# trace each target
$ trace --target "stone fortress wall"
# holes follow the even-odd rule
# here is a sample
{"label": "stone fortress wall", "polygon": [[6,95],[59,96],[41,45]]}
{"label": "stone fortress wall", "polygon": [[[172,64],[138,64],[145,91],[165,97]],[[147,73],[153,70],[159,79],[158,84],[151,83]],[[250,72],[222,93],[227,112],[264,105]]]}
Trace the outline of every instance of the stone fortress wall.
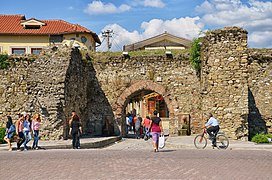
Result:
{"label": "stone fortress wall", "polygon": [[218,120],[220,120],[221,130],[230,136],[239,138],[247,135],[248,131],[247,125],[248,113],[248,70],[247,37],[247,31],[237,28],[223,28],[225,29],[208,32],[203,41],[202,48],[203,51],[202,62],[201,81],[202,107],[203,112],[207,112],[211,111]]}
{"label": "stone fortress wall", "polygon": [[100,136],[103,134],[113,133],[113,128],[110,129],[109,126],[113,127],[113,114],[110,106],[101,89],[95,76],[95,72],[90,65],[84,62],[79,51],[65,47],[55,50],[49,48],[44,50],[43,54],[36,56],[32,55],[18,56],[11,56],[9,60],[11,67],[7,70],[0,70],[0,95],[0,104],[1,118],[0,125],[4,127],[6,120],[6,115],[11,115],[14,122],[18,118],[18,114],[24,111],[33,115],[40,112],[42,116],[42,130],[40,134],[42,139],[54,139],[67,138],[68,134],[68,123],[73,109],[77,112],[82,120],[83,128],[86,136],[90,134]]}
{"label": "stone fortress wall", "polygon": [[180,124],[183,116],[190,117],[192,132],[197,133],[205,123],[204,112],[212,112],[220,122],[222,130],[231,138],[245,138],[258,132],[272,132],[271,126],[272,120],[272,93],[272,49],[250,49],[247,45],[247,32],[241,28],[229,27],[207,33],[203,40],[201,53],[202,57],[202,69],[199,78],[189,63],[189,54],[175,55],[171,58],[164,56],[141,56],[126,58],[122,56],[91,54],[90,58],[82,58],[80,51],[76,49],[71,49],[64,47],[54,51],[50,48],[46,49],[40,56],[36,57],[31,55],[19,57],[10,57],[11,67],[7,70],[0,70],[0,110],[2,114],[0,125],[5,123],[7,114],[11,114],[15,121],[19,112],[26,111],[31,113],[40,112],[43,116],[43,122],[41,135],[43,139],[52,139],[67,138],[68,124],[69,117],[72,110],[77,111],[81,118],[85,135],[110,135],[124,133],[119,127],[124,124],[124,108],[132,96],[142,90],[151,90],[157,92],[163,96],[170,112],[170,131],[171,135],[177,134],[177,128]]}
{"label": "stone fortress wall", "polygon": [[[124,122],[124,109],[127,104],[126,100],[130,98],[136,93],[142,90],[151,90],[163,95],[169,110],[172,127],[178,124],[173,121],[181,118],[179,117],[188,112],[194,117],[198,117],[201,112],[199,111],[200,107],[199,90],[199,80],[196,75],[189,62],[189,54],[179,55],[172,58],[168,58],[165,56],[139,56],[129,58],[108,56],[100,57],[97,56],[93,57],[94,61],[93,63],[97,73],[97,78],[99,81],[102,89],[109,101],[112,105],[115,116],[120,119],[119,124]],[[177,133],[177,128],[172,128],[170,133]]]}
{"label": "stone fortress wall", "polygon": [[248,82],[248,101],[249,101],[248,105],[249,109],[248,115],[249,137],[257,133],[257,132],[272,133],[272,105],[271,107],[272,101],[272,49],[248,49],[248,75],[249,73]]}

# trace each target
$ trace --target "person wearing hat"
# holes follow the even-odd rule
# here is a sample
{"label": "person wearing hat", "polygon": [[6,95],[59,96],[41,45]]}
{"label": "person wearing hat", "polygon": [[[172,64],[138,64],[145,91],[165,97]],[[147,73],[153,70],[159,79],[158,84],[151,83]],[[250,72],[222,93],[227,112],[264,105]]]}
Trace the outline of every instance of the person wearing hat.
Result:
{"label": "person wearing hat", "polygon": [[214,148],[216,145],[216,136],[219,131],[220,127],[219,126],[218,120],[213,117],[212,113],[207,113],[206,116],[207,114],[208,121],[205,125],[204,128],[208,129],[207,130],[207,132],[212,140],[212,144]]}

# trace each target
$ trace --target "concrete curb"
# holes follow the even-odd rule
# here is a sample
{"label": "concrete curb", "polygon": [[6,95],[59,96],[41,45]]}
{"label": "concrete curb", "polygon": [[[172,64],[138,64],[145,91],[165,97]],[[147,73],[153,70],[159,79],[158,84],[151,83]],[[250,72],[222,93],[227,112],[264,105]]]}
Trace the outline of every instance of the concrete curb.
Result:
{"label": "concrete curb", "polygon": [[[272,145],[270,144],[258,144],[250,145],[234,144],[230,144],[228,148],[225,150],[272,150]],[[180,144],[170,143],[166,141],[166,146],[167,148],[184,149],[198,149],[192,144]],[[207,145],[205,149],[212,149],[212,147],[208,145]],[[217,149],[216,147],[215,149]]]}
{"label": "concrete curb", "polygon": [[[106,139],[96,141],[92,142],[81,142],[81,149],[99,148],[104,148],[102,147],[108,146],[116,142],[121,140],[122,138],[121,136],[117,136],[115,137],[110,137]],[[42,149],[72,149],[72,145],[71,144],[67,142],[66,144],[55,144],[53,143],[49,144],[41,143],[42,145],[41,144]],[[6,143],[5,145],[0,145],[0,151],[8,151]],[[13,145],[13,149],[14,151],[14,147]]]}
{"label": "concrete curb", "polygon": [[[118,136],[116,137],[112,137],[108,139],[98,141],[94,142],[81,142],[80,146],[82,150],[83,149],[98,148],[101,148],[107,146],[116,142],[120,140],[121,140],[122,137]],[[72,145],[70,144],[67,144],[63,145],[46,145],[42,146],[43,148],[48,149],[72,149]]]}

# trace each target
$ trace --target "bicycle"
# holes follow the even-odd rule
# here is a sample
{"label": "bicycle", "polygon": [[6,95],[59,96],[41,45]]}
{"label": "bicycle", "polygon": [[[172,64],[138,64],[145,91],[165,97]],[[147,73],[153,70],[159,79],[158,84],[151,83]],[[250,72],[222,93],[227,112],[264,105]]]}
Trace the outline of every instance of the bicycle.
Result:
{"label": "bicycle", "polygon": [[[213,139],[207,138],[207,133],[206,129],[204,129],[202,134],[197,135],[194,139],[194,144],[197,149],[204,149],[207,145],[207,139],[211,140]],[[218,132],[216,138],[216,147],[219,149],[227,149],[229,145],[229,141],[227,137],[225,136],[223,132]]]}

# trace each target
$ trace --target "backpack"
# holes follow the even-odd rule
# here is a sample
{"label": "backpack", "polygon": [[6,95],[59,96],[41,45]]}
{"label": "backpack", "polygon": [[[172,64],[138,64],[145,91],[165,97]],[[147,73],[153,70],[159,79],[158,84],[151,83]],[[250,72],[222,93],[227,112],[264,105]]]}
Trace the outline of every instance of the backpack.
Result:
{"label": "backpack", "polygon": [[8,130],[8,134],[13,133],[16,131],[15,125],[13,123]]}

